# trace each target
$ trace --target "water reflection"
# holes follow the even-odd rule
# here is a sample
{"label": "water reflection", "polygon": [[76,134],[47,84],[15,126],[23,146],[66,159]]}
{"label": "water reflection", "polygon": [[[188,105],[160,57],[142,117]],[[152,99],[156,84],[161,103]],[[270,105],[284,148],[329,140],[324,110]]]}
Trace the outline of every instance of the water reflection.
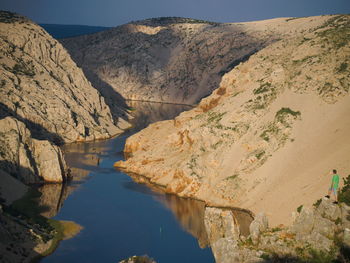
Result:
{"label": "water reflection", "polygon": [[169,194],[164,193],[161,188],[154,185],[150,184],[146,178],[133,174],[128,175],[135,181],[131,182],[127,182],[123,184],[124,187],[130,190],[138,192],[143,194],[152,195],[154,199],[162,204],[166,208],[171,211],[179,223],[183,230],[189,233],[197,239],[200,247],[203,248],[207,247],[209,244],[204,223],[205,203],[197,200],[182,198],[175,195]]}
{"label": "water reflection", "polygon": [[73,190],[72,188],[68,188],[66,184],[46,184],[44,185],[40,186],[39,185],[38,190],[41,194],[41,195],[38,201],[39,205],[39,206],[45,208],[43,209],[44,211],[40,214],[48,218],[54,217],[59,211],[62,206],[64,201]]}
{"label": "water reflection", "polygon": [[193,106],[185,105],[169,104],[149,102],[128,101],[128,106],[133,109],[132,115],[135,119],[131,120],[133,127],[132,132],[138,131],[146,127],[150,124],[158,121],[174,119],[177,116],[183,111],[190,110]]}
{"label": "water reflection", "polygon": [[[215,220],[209,213],[208,217],[208,208],[204,202],[192,199],[182,198],[172,194],[166,194],[161,186],[158,186],[150,183],[149,179],[143,176],[130,173],[128,174],[133,180],[133,182],[124,183],[124,187],[134,191],[152,196],[165,207],[171,211],[184,230],[196,238],[200,247],[203,248],[210,246],[218,238],[208,237],[208,226],[210,224],[217,236],[224,237],[228,234],[224,234],[227,230],[228,225],[232,225],[229,227],[236,229],[237,235],[236,237],[241,236],[247,237],[249,234],[249,227],[253,219],[252,214],[248,211],[242,209],[226,208],[214,208],[219,215]],[[229,218],[226,225],[221,223],[224,213],[229,214]],[[212,228],[210,232],[214,231]]]}
{"label": "water reflection", "polygon": [[[67,184],[61,185],[52,184],[41,186],[39,189],[42,195],[39,201],[41,205],[49,208],[43,214],[48,217],[54,217],[62,207],[65,200],[88,179],[100,177],[100,181],[91,180],[85,185],[89,185],[92,181],[95,183],[94,194],[98,193],[99,199],[96,198],[88,199],[92,195],[90,193],[86,198],[81,198],[84,203],[91,202],[91,206],[94,210],[82,220],[86,225],[85,231],[88,232],[88,228],[94,228],[87,222],[93,213],[102,213],[96,208],[100,207],[106,213],[110,214],[112,224],[105,224],[110,231],[116,228],[113,221],[124,222],[132,221],[139,217],[130,212],[135,208],[128,206],[127,199],[130,198],[130,191],[139,193],[145,196],[141,199],[147,199],[146,196],[150,196],[168,210],[171,211],[181,228],[196,238],[201,248],[206,248],[210,244],[205,226],[205,214],[206,208],[204,203],[196,200],[186,199],[164,193],[161,188],[149,184],[145,178],[133,175],[129,175],[133,180],[125,176],[128,180],[120,179],[116,184],[111,186],[112,190],[108,189],[112,182],[117,182],[111,179],[121,175],[111,166],[116,159],[122,158],[122,152],[127,136],[145,127],[152,122],[167,119],[173,118],[185,109],[191,108],[183,105],[173,105],[156,103],[147,103],[133,102],[129,105],[135,109],[132,113],[135,118],[133,119],[134,127],[128,133],[116,138],[110,140],[84,143],[77,143],[64,146],[65,158],[73,176],[73,181]],[[234,218],[241,229],[241,233],[245,233],[249,228],[250,223],[247,216],[243,214],[237,213]],[[126,222],[124,227],[118,230],[118,234],[125,239],[129,237],[127,233],[124,236],[119,233],[129,226]],[[79,210],[84,208],[73,207],[71,211],[78,210],[81,214],[85,214]],[[100,191],[106,191],[105,195],[101,194]],[[102,219],[108,220],[108,215]],[[85,249],[84,242],[81,249]],[[101,182],[106,181],[107,186]],[[144,236],[155,234],[153,232]],[[112,192],[119,188],[118,192]],[[120,187],[127,190],[122,191]],[[143,228],[138,231],[145,231]],[[101,187],[99,191],[96,187]],[[157,210],[152,210],[154,214]],[[138,227],[139,223],[134,226]],[[84,206],[81,202],[80,206]],[[94,222],[93,226],[97,226]],[[119,210],[115,209],[117,206]]]}
{"label": "water reflection", "polygon": [[196,238],[197,238],[199,246],[202,248],[204,248],[210,245],[208,240],[207,233],[205,228],[204,219],[205,207],[205,203],[200,201],[188,199],[180,198],[174,195],[165,194],[167,195],[160,195],[155,198],[160,202],[172,212],[180,224],[181,224],[182,228]]}
{"label": "water reflection", "polygon": [[[46,208],[42,215],[49,218],[56,216],[66,199],[72,192],[78,188],[81,183],[88,179],[91,172],[97,172],[101,174],[114,173],[115,169],[112,167],[101,167],[100,163],[103,158],[113,155],[120,155],[123,148],[123,140],[119,140],[119,148],[116,144],[117,140],[110,140],[80,143],[74,143],[65,145],[61,148],[64,151],[67,164],[70,168],[73,181],[66,184],[47,184],[37,187],[42,194],[39,200],[39,205]],[[182,112],[191,108],[190,106],[147,102],[129,101],[128,106],[132,108],[131,116],[135,117],[131,120],[133,126],[124,137],[136,132],[146,127],[151,123],[162,120],[171,119],[175,117]],[[132,190],[141,189],[134,183],[129,185]],[[141,190],[145,192],[150,191],[154,194],[149,188],[143,186]],[[118,147],[120,152],[117,151]]]}

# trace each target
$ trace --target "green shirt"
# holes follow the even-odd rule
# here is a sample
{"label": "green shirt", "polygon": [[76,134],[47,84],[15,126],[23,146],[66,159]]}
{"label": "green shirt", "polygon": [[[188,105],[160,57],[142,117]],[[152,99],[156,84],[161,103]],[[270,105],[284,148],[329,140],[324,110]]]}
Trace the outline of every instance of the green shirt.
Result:
{"label": "green shirt", "polygon": [[335,174],[334,173],[332,180],[332,187],[337,189],[339,184],[339,175]]}

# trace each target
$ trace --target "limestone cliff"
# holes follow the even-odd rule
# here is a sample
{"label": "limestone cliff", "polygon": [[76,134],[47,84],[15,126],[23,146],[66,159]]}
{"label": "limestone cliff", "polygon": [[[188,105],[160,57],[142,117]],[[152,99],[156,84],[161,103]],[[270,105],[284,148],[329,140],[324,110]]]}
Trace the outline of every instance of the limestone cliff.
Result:
{"label": "limestone cliff", "polygon": [[350,98],[349,94],[350,72],[350,37],[350,15],[275,20],[248,24],[254,28],[263,28],[267,25],[288,31],[292,33],[258,51],[245,62],[240,64],[223,76],[219,88],[192,110],[183,113],[173,120],[156,123],[129,138],[126,143],[125,149],[127,160],[116,163],[116,166],[130,172],[141,174],[149,178],[151,182],[164,186],[168,192],[203,200],[212,205],[238,206],[256,212],[265,211],[273,224],[290,222],[290,213],[302,204],[311,204],[327,191],[330,181],[329,169],[337,168],[342,175],[350,170],[350,144],[349,140],[350,126]]}
{"label": "limestone cliff", "polygon": [[82,72],[71,59],[69,55],[59,42],[54,39],[39,26],[24,17],[8,12],[0,12],[0,107],[1,117],[11,115],[24,122],[31,131],[33,136],[40,139],[46,139],[60,143],[64,142],[83,141],[108,138],[121,132],[121,128],[125,128],[125,122],[121,119],[113,120],[109,107],[105,104],[104,99],[97,90],[93,88]]}
{"label": "limestone cliff", "polygon": [[312,208],[306,207],[300,208],[299,212],[294,212],[294,220],[291,226],[287,227],[283,225],[269,229],[268,221],[265,215],[262,213],[256,216],[254,220],[250,225],[250,234],[247,236],[242,236],[238,229],[238,225],[232,218],[228,211],[224,211],[216,208],[207,208],[205,212],[206,216],[206,228],[209,234],[213,231],[214,235],[209,235],[212,249],[216,263],[222,263],[237,262],[242,263],[255,262],[316,262],[320,261],[327,262],[349,262],[349,243],[350,239],[349,220],[349,215],[350,207],[343,203],[339,205],[334,204],[330,200],[324,199]]}
{"label": "limestone cliff", "polygon": [[247,60],[249,56],[281,38],[301,34],[308,29],[318,26],[325,19],[306,19],[298,20],[276,19],[260,22],[223,24],[191,19],[167,17],[134,22],[105,31],[94,34],[61,40],[77,64],[82,67],[89,80],[99,88],[102,94],[109,94],[112,90],[116,91],[126,99],[190,104],[194,104],[217,88],[222,76],[242,61]]}
{"label": "limestone cliff", "polygon": [[66,166],[61,149],[50,142],[46,140],[39,140],[32,138],[30,131],[26,128],[25,124],[12,117],[7,117],[0,120],[0,169],[4,171],[25,183],[33,183],[45,181],[50,182],[63,182],[66,178]]}

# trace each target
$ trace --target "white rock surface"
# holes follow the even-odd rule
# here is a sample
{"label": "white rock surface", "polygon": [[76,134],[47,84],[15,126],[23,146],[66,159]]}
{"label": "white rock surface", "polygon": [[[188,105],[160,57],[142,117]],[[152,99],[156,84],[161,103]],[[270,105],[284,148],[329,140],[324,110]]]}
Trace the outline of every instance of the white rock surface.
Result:
{"label": "white rock surface", "polygon": [[[125,171],[143,175],[149,178],[151,182],[164,186],[168,192],[205,201],[210,205],[240,207],[256,212],[265,211],[272,226],[282,223],[287,224],[291,223],[290,213],[302,204],[310,205],[326,193],[331,180],[330,169],[337,168],[340,174],[345,176],[350,169],[350,121],[349,70],[350,46],[348,38],[344,38],[344,30],[348,33],[350,26],[350,15],[301,18],[285,21],[285,29],[295,31],[291,37],[276,42],[261,50],[223,76],[219,88],[192,110],[181,114],[173,120],[155,123],[138,133],[128,138],[124,151],[130,157],[125,161],[121,161],[115,164]],[[280,21],[270,21],[270,26],[280,26]],[[261,23],[253,23],[249,26],[260,27]]]}
{"label": "white rock surface", "polygon": [[223,75],[241,62],[248,59],[250,55],[260,50],[279,39],[298,34],[318,25],[327,18],[290,20],[284,18],[245,23],[227,23],[223,24],[184,18],[156,18],[131,23],[98,33],[61,40],[77,64],[82,67],[88,78],[101,92],[106,97],[114,90],[127,99],[149,101],[194,104],[217,88]]}
{"label": "white rock surface", "polygon": [[[66,164],[61,149],[57,146],[48,141],[33,139],[30,132],[26,127],[25,124],[12,117],[7,117],[0,120],[0,169],[20,180],[25,183],[33,183],[45,181],[50,182],[63,182],[66,178]],[[6,188],[5,184],[2,188]]]}
{"label": "white rock surface", "polygon": [[54,39],[39,26],[26,18],[12,13],[1,11],[0,17],[0,116],[14,116],[26,124],[36,138],[47,139],[57,142],[64,142],[83,141],[108,138],[121,132],[127,125],[122,119],[113,120],[109,107],[105,104],[104,99],[97,90],[93,88],[82,72],[71,59],[69,55],[59,42]]}

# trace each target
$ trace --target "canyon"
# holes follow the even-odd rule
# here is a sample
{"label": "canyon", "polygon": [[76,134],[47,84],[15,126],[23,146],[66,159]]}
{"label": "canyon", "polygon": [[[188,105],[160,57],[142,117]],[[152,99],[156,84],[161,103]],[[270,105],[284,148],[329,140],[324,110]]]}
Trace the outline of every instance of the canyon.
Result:
{"label": "canyon", "polygon": [[209,205],[217,206],[240,207],[251,210],[255,213],[265,212],[273,225],[292,223],[291,212],[301,205],[310,205],[317,199],[326,194],[330,180],[330,170],[335,166],[345,178],[349,169],[349,141],[350,124],[348,116],[349,109],[349,30],[350,16],[326,16],[262,21],[247,24],[262,28],[275,23],[279,30],[295,28],[292,34],[272,43],[249,57],[247,61],[241,63],[223,76],[217,89],[209,96],[205,98],[193,109],[181,114],[173,120],[155,123],[129,138],[125,147],[126,160],[117,162],[115,166],[127,172],[138,174],[146,177],[153,183],[162,186],[167,192],[204,201]]}
{"label": "canyon", "polygon": [[[136,100],[195,105],[173,119],[153,123],[127,139],[124,150],[125,159],[115,163],[115,167],[129,174],[137,182],[146,183],[178,196],[203,201],[198,207],[201,221],[197,229],[187,230],[198,238],[200,246],[211,245],[217,262],[229,262],[235,257],[258,261],[264,257],[266,251],[289,255],[307,238],[300,234],[306,229],[313,238],[309,240],[315,248],[330,252],[334,241],[324,229],[328,227],[345,243],[349,241],[348,225],[349,207],[344,204],[338,206],[325,199],[313,209],[308,208],[327,192],[330,180],[329,170],[336,168],[344,179],[350,168],[349,116],[350,110],[349,84],[350,80],[350,15],[331,15],[297,18],[279,18],[261,21],[240,23],[218,23],[178,17],[157,18],[134,22],[93,34],[55,40],[39,26],[22,16],[1,10],[0,15],[0,175],[1,204],[0,219],[9,226],[0,228],[4,241],[0,246],[6,261],[36,258],[55,246],[55,229],[45,224],[39,224],[18,216],[18,200],[30,193],[32,183],[65,183],[80,173],[67,166],[61,145],[76,142],[84,142],[107,139],[120,134],[130,126],[132,106],[127,106],[124,100]],[[42,204],[50,203],[52,198],[59,204],[68,194],[56,189],[43,193]],[[169,198],[164,202],[184,225],[191,221],[182,215]],[[149,123],[141,108],[134,114]],[[239,217],[251,218],[252,222],[240,224]],[[57,212],[53,209],[46,212],[45,217],[52,217]],[[295,246],[289,246],[289,241],[300,237]],[[234,214],[232,209],[252,212]],[[99,166],[99,160],[93,159],[93,166]],[[278,244],[272,248],[270,242]],[[163,111],[168,111],[165,103]]]}
{"label": "canyon", "polygon": [[268,20],[263,22],[235,23],[216,23],[186,18],[164,17],[133,22],[98,33],[60,40],[75,61],[84,71],[87,77],[100,91],[105,97],[109,97],[110,91],[115,91],[126,99],[133,100],[187,104],[195,104],[219,86],[222,76],[241,62],[246,60],[253,54],[276,41],[297,35],[302,35],[303,32],[321,25],[326,18],[311,18],[291,20],[281,18]]}
{"label": "canyon", "polygon": [[58,233],[63,224],[45,219],[34,213],[38,206],[31,203],[33,196],[32,187],[27,185],[47,182],[52,183],[63,183],[69,180],[71,176],[70,171],[66,164],[63,153],[59,145],[79,141],[88,141],[110,138],[123,132],[125,128],[129,127],[127,112],[122,100],[112,112],[101,95],[84,76],[82,70],[78,68],[62,45],[39,26],[23,16],[0,10],[0,135],[0,193],[1,201],[0,218],[3,223],[0,228],[2,239],[0,246],[2,262],[25,262],[41,256],[54,248],[60,238]]}

